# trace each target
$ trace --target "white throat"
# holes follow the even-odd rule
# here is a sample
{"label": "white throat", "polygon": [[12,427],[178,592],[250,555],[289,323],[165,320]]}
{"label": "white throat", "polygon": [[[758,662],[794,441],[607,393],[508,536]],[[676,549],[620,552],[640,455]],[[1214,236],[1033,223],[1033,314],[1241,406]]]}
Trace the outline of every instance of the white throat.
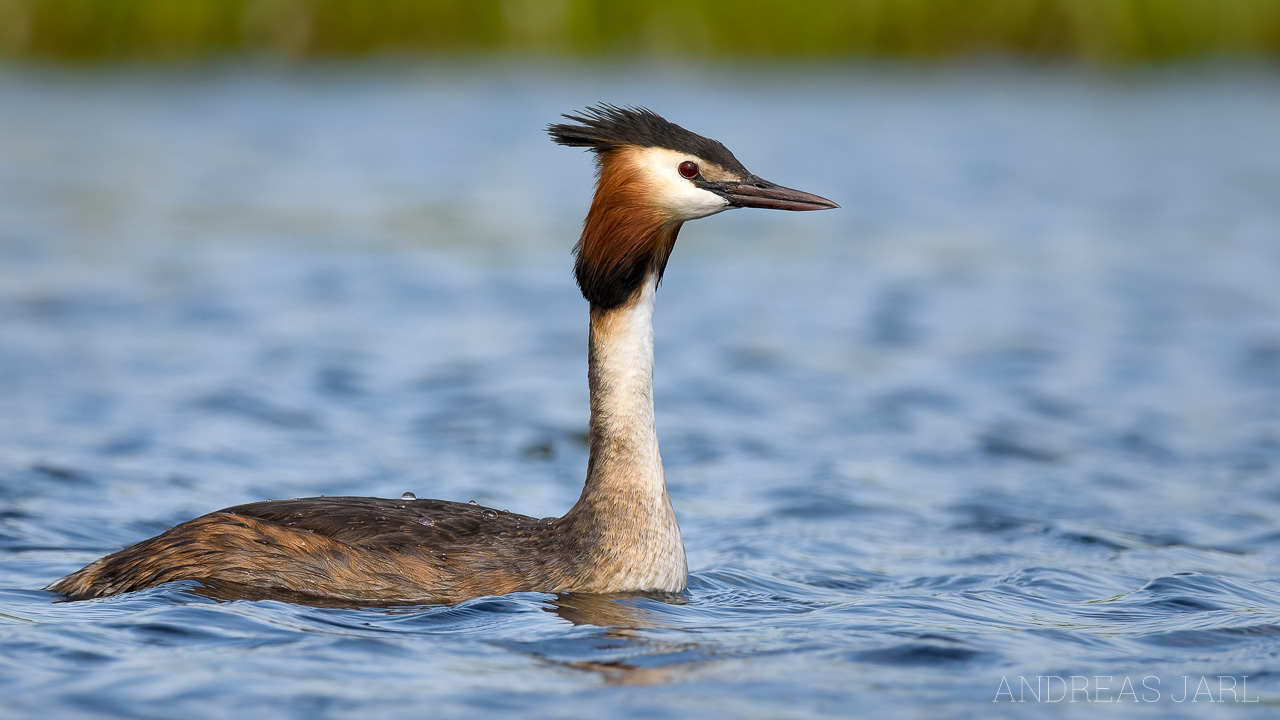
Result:
{"label": "white throat", "polygon": [[600,434],[599,442],[593,442],[593,474],[627,475],[631,491],[655,497],[665,495],[665,482],[656,434],[652,386],[654,350],[652,321],[657,278],[650,274],[633,302],[602,313],[593,312],[591,347],[591,432]]}
{"label": "white throat", "polygon": [[634,590],[682,591],[687,583],[687,566],[681,535],[667,491],[656,434],[652,385],[653,361],[652,315],[658,277],[652,273],[628,303],[608,310],[592,309],[589,372],[591,394],[590,455],[586,485],[579,501],[569,514],[588,523],[595,544],[594,576],[583,590],[599,592]]}

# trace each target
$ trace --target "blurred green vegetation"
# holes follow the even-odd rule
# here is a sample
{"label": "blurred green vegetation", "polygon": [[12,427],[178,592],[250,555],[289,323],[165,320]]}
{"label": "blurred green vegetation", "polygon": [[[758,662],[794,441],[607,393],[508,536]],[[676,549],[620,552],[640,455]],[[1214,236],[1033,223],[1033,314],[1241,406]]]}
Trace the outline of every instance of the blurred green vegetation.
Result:
{"label": "blurred green vegetation", "polygon": [[0,54],[13,57],[90,61],[112,59],[176,59],[245,52],[303,56],[353,55],[382,52],[511,53],[562,55],[645,55],[686,57],[879,57],[944,58],[988,51],[1040,57],[1075,57],[1104,62],[1134,62],[1217,55],[1280,55],[1280,0],[735,0],[306,0],[0,0]]}

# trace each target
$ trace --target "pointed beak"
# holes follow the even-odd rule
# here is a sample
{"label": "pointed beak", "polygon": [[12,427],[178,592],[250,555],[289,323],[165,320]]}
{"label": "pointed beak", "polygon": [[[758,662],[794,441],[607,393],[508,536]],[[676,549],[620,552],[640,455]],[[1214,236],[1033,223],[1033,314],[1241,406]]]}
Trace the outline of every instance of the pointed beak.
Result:
{"label": "pointed beak", "polygon": [[718,190],[734,207],[758,208],[797,211],[803,211],[839,208],[839,205],[823,197],[778,185],[752,175],[741,183],[727,183]]}

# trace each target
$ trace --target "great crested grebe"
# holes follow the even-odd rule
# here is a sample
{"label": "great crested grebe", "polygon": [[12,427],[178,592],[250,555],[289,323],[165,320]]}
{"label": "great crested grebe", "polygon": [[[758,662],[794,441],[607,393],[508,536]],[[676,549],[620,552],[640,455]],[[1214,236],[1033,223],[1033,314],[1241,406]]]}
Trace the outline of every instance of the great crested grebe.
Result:
{"label": "great crested grebe", "polygon": [[541,520],[466,503],[411,498],[324,497],[250,503],[210,513],[100,559],[48,587],[71,601],[107,596],[176,581],[194,581],[217,590],[220,597],[276,597],[328,603],[454,603],[475,597],[525,591],[556,593],[681,592],[687,585],[687,565],[681,535],[667,490],[656,437],[652,392],[653,342],[651,321],[655,293],[682,223],[739,207],[811,211],[839,207],[827,199],[767,182],[749,172],[721,143],[691,132],[648,110],[601,104],[546,129],[556,143],[593,150],[598,172],[596,190],[576,251],[575,279],[590,306],[588,373],[590,394],[589,457],[585,487],[577,503],[560,519]]}

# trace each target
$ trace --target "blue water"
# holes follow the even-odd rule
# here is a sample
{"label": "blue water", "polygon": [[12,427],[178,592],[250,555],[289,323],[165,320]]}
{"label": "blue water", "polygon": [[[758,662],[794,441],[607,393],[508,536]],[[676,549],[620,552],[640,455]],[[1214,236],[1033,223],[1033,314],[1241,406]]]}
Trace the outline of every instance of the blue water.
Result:
{"label": "blue water", "polygon": [[[974,67],[602,67],[375,62],[314,67],[205,66],[162,71],[0,68],[0,716],[165,718],[776,717],[1223,716],[1274,712],[1280,693],[1280,108],[1274,68],[1228,66],[1103,74],[1083,69]],[[590,158],[547,141],[542,126],[596,100],[645,104],[725,143],[758,175],[836,199],[843,210],[808,214],[737,211],[686,226],[660,291],[657,318],[657,426],[692,573],[683,601],[520,594],[444,607],[321,609],[271,602],[215,602],[184,586],[61,605],[40,588],[93,559],[215,508],[269,498],[349,494],[466,499],[535,516],[560,515],[577,497],[586,462],[585,305],[571,283],[569,253],[590,195]]]}

